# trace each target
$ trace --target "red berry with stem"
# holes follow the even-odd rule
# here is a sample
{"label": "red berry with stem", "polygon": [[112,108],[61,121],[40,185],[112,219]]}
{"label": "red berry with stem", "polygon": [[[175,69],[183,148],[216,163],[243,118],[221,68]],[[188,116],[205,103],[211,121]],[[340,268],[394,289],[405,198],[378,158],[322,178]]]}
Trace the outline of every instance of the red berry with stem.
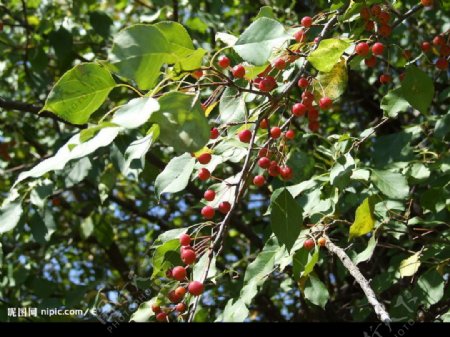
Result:
{"label": "red berry with stem", "polygon": [[250,130],[246,129],[239,132],[238,135],[240,141],[245,143],[249,143],[251,139],[252,135],[252,132]]}
{"label": "red berry with stem", "polygon": [[261,157],[265,157],[269,156],[270,152],[268,148],[266,147],[262,148],[261,148],[258,153],[258,156]]}
{"label": "red berry with stem", "polygon": [[364,20],[368,20],[370,17],[370,12],[368,8],[367,7],[363,7],[360,11],[360,15]]}
{"label": "red berry with stem", "polygon": [[295,138],[295,131],[293,130],[288,130],[287,132],[286,130],[285,137],[290,140],[291,140]]}
{"label": "red berry with stem", "polygon": [[192,281],[194,282],[189,283],[188,288],[189,293],[193,295],[194,296],[198,296],[202,294],[204,290],[204,286],[201,282],[197,281]]}
{"label": "red berry with stem", "polygon": [[203,153],[198,156],[197,159],[201,164],[208,164],[211,160],[212,157],[211,154],[206,152],[207,153]]}
{"label": "red berry with stem", "polygon": [[384,51],[384,45],[382,43],[378,42],[377,42],[373,44],[372,49],[372,53],[375,55],[382,55]]}
{"label": "red berry with stem", "polygon": [[243,78],[245,75],[245,70],[244,66],[239,64],[239,65],[234,66],[232,69],[232,73],[235,78]]}
{"label": "red berry with stem", "polygon": [[319,107],[324,110],[326,110],[328,109],[332,106],[333,102],[330,98],[325,96],[326,97],[322,97],[319,101]]}
{"label": "red berry with stem", "polygon": [[372,21],[367,21],[365,25],[365,29],[368,31],[374,31],[375,29],[375,23]]}
{"label": "red berry with stem", "polygon": [[421,50],[426,53],[427,51],[428,53],[431,49],[431,43],[430,43],[426,41],[425,41],[423,42],[422,42],[421,46]]}
{"label": "red berry with stem", "polygon": [[373,15],[377,17],[380,15],[381,11],[381,7],[378,5],[376,4],[372,6],[370,10],[372,14]]}
{"label": "red berry with stem", "polygon": [[307,16],[306,16],[301,19],[301,25],[306,28],[308,28],[312,25],[312,21],[313,21],[311,17]]}
{"label": "red berry with stem", "polygon": [[439,53],[440,51],[440,56],[445,57],[449,56],[450,54],[450,46],[448,45],[443,45],[443,47],[442,45],[440,49]]}
{"label": "red berry with stem", "polygon": [[292,178],[293,172],[291,168],[287,166],[285,166],[280,168],[280,174],[284,180],[290,180]]}
{"label": "red berry with stem", "polygon": [[276,82],[275,78],[271,76],[266,76],[268,77],[263,78],[259,84],[258,87],[261,91],[265,92],[269,92],[273,90],[276,86],[277,85]]}
{"label": "red berry with stem", "polygon": [[203,75],[203,71],[201,70],[198,70],[194,71],[191,75],[196,79],[200,79]]}
{"label": "red berry with stem", "polygon": [[161,309],[160,305],[156,304],[152,304],[151,308],[154,313],[156,314],[161,312]]}
{"label": "red berry with stem", "polygon": [[319,129],[320,125],[318,121],[314,120],[310,120],[308,124],[308,128],[313,132],[317,132]]}
{"label": "red berry with stem", "polygon": [[297,84],[299,88],[303,88],[303,89],[308,87],[309,83],[309,81],[305,78],[303,77],[298,80]]}
{"label": "red berry with stem", "polygon": [[438,35],[433,38],[433,44],[437,46],[441,46],[445,44],[445,38],[442,36],[440,35]]}
{"label": "red berry with stem", "polygon": [[216,194],[214,190],[209,190],[211,189],[204,191],[204,199],[208,201],[213,201],[215,198]]}
{"label": "red berry with stem", "polygon": [[169,292],[167,297],[168,297],[169,300],[173,303],[177,303],[181,301],[182,299],[181,297],[176,294],[174,290],[173,290]]}
{"label": "red berry with stem", "polygon": [[274,139],[276,139],[280,137],[281,135],[281,129],[278,127],[272,127],[270,131],[270,136]]}
{"label": "red berry with stem", "polygon": [[202,216],[207,219],[211,219],[213,218],[215,214],[215,209],[210,206],[204,206],[201,211]]}
{"label": "red berry with stem", "polygon": [[167,321],[167,314],[163,312],[161,312],[156,315],[156,320],[160,322],[164,322]]}
{"label": "red berry with stem", "polygon": [[172,274],[172,270],[170,269],[169,268],[166,272],[166,277],[170,279],[173,278]]}
{"label": "red berry with stem", "polygon": [[312,92],[308,91],[304,91],[302,94],[302,103],[306,105],[311,105],[314,99],[314,94]]}
{"label": "red berry with stem", "polygon": [[230,211],[231,207],[231,204],[229,202],[225,201],[220,203],[218,208],[219,210],[222,214],[226,214]]}
{"label": "red berry with stem", "polygon": [[372,56],[364,60],[364,64],[365,63],[367,67],[372,68],[376,66],[377,61],[376,57]]}
{"label": "red berry with stem", "polygon": [[391,82],[391,76],[388,74],[384,74],[380,75],[380,76],[379,80],[381,84],[386,84],[390,82]]}
{"label": "red berry with stem", "polygon": [[266,157],[261,157],[258,161],[258,166],[264,169],[267,169],[270,165],[270,159]]}
{"label": "red berry with stem", "polygon": [[186,311],[186,304],[182,303],[178,303],[175,308],[176,311],[180,313],[182,313]]}
{"label": "red berry with stem", "polygon": [[436,67],[440,70],[447,70],[449,66],[448,61],[444,58],[439,58],[436,62]]}
{"label": "red berry with stem", "polygon": [[310,250],[315,247],[315,243],[313,239],[307,239],[306,241],[305,239],[303,246],[305,249]]}
{"label": "red berry with stem", "polygon": [[191,237],[187,234],[182,234],[179,239],[180,241],[181,246],[189,246],[191,241]]}
{"label": "red berry with stem", "polygon": [[201,181],[204,181],[210,178],[211,174],[209,170],[205,168],[202,168],[199,170],[198,177]]}
{"label": "red berry with stem", "polygon": [[271,165],[268,170],[269,175],[275,177],[279,175],[280,173],[280,168],[276,163],[275,165]]}
{"label": "red berry with stem", "polygon": [[260,127],[264,129],[267,129],[269,124],[267,119],[265,118],[263,119],[262,119],[260,123]]}
{"label": "red berry with stem", "polygon": [[181,281],[185,279],[187,274],[186,270],[184,267],[180,266],[177,266],[173,268],[172,271],[173,278],[178,281]]}
{"label": "red berry with stem", "polygon": [[218,129],[214,127],[214,129],[213,127],[210,131],[210,139],[217,139],[219,137],[219,133]]}
{"label": "red berry with stem", "polygon": [[325,246],[326,242],[326,239],[324,237],[320,237],[317,241],[318,245],[322,247]]}
{"label": "red berry with stem", "polygon": [[196,252],[191,249],[184,249],[180,254],[182,262],[188,265],[192,264],[195,262],[196,258]]}
{"label": "red berry with stem", "polygon": [[295,33],[294,32],[294,37],[296,41],[300,43],[304,41],[305,39],[305,32],[302,30],[300,30]]}
{"label": "red berry with stem", "polygon": [[265,180],[264,176],[260,175],[258,175],[254,177],[253,182],[254,185],[260,187],[264,185],[265,184]]}
{"label": "red berry with stem", "polygon": [[292,106],[292,114],[295,116],[299,117],[304,115],[308,108],[305,104],[301,103],[297,103]]}
{"label": "red berry with stem", "polygon": [[369,44],[368,44],[365,42],[360,42],[362,43],[358,43],[355,48],[355,52],[359,55],[364,57],[364,56],[368,55],[368,54],[370,50]]}
{"label": "red berry with stem", "polygon": [[388,37],[390,36],[392,32],[392,28],[388,25],[382,25],[379,27],[378,34],[383,37]]}
{"label": "red berry with stem", "polygon": [[277,58],[276,60],[275,58],[274,65],[273,63],[275,69],[281,70],[285,69],[286,65],[286,64],[285,60],[281,58]]}
{"label": "red berry with stem", "polygon": [[174,292],[176,292],[174,293],[182,299],[183,297],[184,299],[184,297],[186,293],[186,288],[185,288],[181,286],[179,287],[177,287]]}
{"label": "red berry with stem", "polygon": [[378,18],[381,24],[388,24],[389,20],[390,22],[391,15],[387,12],[384,11],[379,14]]}
{"label": "red berry with stem", "polygon": [[421,0],[421,4],[426,7],[428,7],[433,5],[433,0]]}
{"label": "red berry with stem", "polygon": [[311,108],[308,112],[308,117],[309,121],[315,121],[317,120],[319,115],[319,111],[317,109],[313,108]]}
{"label": "red berry with stem", "polygon": [[225,68],[229,67],[231,62],[230,63],[230,59],[227,57],[228,56],[222,55],[218,58],[218,63],[221,68]]}

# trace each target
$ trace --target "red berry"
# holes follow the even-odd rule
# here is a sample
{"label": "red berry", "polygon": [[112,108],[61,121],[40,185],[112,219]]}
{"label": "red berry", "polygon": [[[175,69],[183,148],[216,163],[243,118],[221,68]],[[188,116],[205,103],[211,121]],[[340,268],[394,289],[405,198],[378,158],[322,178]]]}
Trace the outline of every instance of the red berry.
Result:
{"label": "red berry", "polygon": [[210,178],[211,174],[209,170],[205,168],[202,168],[199,170],[198,177],[201,181],[204,181]]}
{"label": "red berry", "polygon": [[56,197],[52,199],[52,204],[53,206],[57,206],[61,205],[61,199]]}
{"label": "red berry", "polygon": [[277,58],[274,62],[274,68],[275,68],[279,70],[281,70],[285,69],[286,65],[286,64],[285,60],[281,58]]}
{"label": "red berry", "polygon": [[185,312],[186,310],[186,304],[182,303],[178,303],[175,308],[175,310],[181,313]]}
{"label": "red berry", "polygon": [[189,265],[194,263],[196,259],[196,253],[191,249],[185,249],[181,252],[180,257],[181,255],[181,259],[185,264]]}
{"label": "red berry", "polygon": [[281,129],[278,127],[272,127],[270,131],[270,136],[275,139],[279,138],[281,135]]}
{"label": "red berry", "polygon": [[218,63],[221,68],[226,68],[230,66],[230,59],[226,56],[223,55],[218,58]]}
{"label": "red berry", "polygon": [[187,234],[182,234],[179,239],[180,241],[181,246],[189,246],[191,241],[191,237]]}
{"label": "red berry", "polygon": [[411,58],[412,54],[413,53],[409,50],[404,50],[402,53],[403,57],[407,60],[409,60]]}
{"label": "red berry", "polygon": [[319,122],[314,120],[310,120],[308,124],[308,128],[313,132],[317,132],[319,128]]}
{"label": "red berry", "polygon": [[222,214],[226,214],[230,211],[231,207],[231,204],[229,202],[225,201],[220,203],[218,208],[219,210]]}
{"label": "red berry", "polygon": [[179,287],[177,287],[174,292],[175,292],[175,294],[181,298],[185,298],[184,297],[186,293],[186,288],[185,288],[181,286]]}
{"label": "red berry", "polygon": [[374,31],[375,29],[375,23],[372,21],[367,21],[365,25],[365,29],[368,31]]}
{"label": "red berry", "polygon": [[378,42],[376,42],[372,47],[372,53],[375,55],[382,55],[384,51],[384,45],[382,43]]}
{"label": "red berry", "polygon": [[253,180],[253,184],[256,186],[260,187],[264,185],[265,184],[265,180],[264,176],[258,175],[259,176],[255,176]]}
{"label": "red berry", "polygon": [[235,78],[243,78],[245,75],[245,70],[244,66],[243,66],[239,64],[239,65],[234,66],[232,69],[232,73]]}
{"label": "red berry", "polygon": [[387,24],[390,20],[391,16],[388,12],[384,12],[384,11],[379,14],[378,18],[381,24]]}
{"label": "red berry", "polygon": [[297,84],[298,84],[299,89],[300,88],[307,88],[309,84],[309,81],[305,78],[303,77],[299,79]]}
{"label": "red berry", "polygon": [[203,153],[198,156],[197,159],[201,164],[208,164],[211,160],[212,157],[211,154],[206,152],[207,153]]}
{"label": "red berry", "polygon": [[292,106],[292,114],[298,117],[301,116],[303,116],[307,110],[307,106],[305,104],[301,103],[297,103]]}
{"label": "red berry", "polygon": [[261,157],[258,161],[258,166],[264,169],[267,169],[270,165],[270,159],[266,157]]}
{"label": "red berry", "polygon": [[181,301],[182,299],[181,297],[176,294],[174,290],[173,290],[168,293],[168,299],[173,303],[177,303]]}
{"label": "red berry", "polygon": [[167,319],[167,314],[163,312],[161,312],[156,315],[156,320],[160,322],[165,322]]}
{"label": "red berry", "polygon": [[376,4],[372,6],[370,10],[372,14],[373,15],[377,17],[380,15],[381,11],[381,7],[378,5]]}
{"label": "red berry", "polygon": [[201,211],[202,216],[207,219],[211,219],[213,218],[215,214],[215,209],[210,206],[204,206]]}
{"label": "red berry", "polygon": [[424,53],[425,51],[425,53],[430,51],[431,49],[431,43],[430,43],[426,41],[424,41],[423,43],[422,41],[421,48]]}
{"label": "red berry", "polygon": [[308,91],[304,91],[302,94],[302,103],[308,106],[309,105],[311,105],[314,99],[314,96],[312,92]]}
{"label": "red berry", "polygon": [[376,57],[372,56],[364,60],[364,64],[365,63],[367,67],[371,68],[375,67],[375,66],[377,62],[377,61]]}
{"label": "red berry", "polygon": [[368,20],[370,17],[370,12],[368,8],[367,7],[363,7],[360,12],[360,16],[365,20]]}
{"label": "red berry", "polygon": [[386,84],[390,82],[391,82],[391,76],[388,74],[382,74],[379,79],[380,83],[382,84]]}
{"label": "red berry", "polygon": [[208,201],[213,201],[215,198],[216,194],[214,190],[206,190],[204,193],[204,199]]}
{"label": "red berry", "polygon": [[326,243],[326,239],[324,237],[320,237],[317,241],[319,246],[323,247],[323,245],[324,247]]}
{"label": "red berry", "polygon": [[217,139],[219,136],[219,132],[217,128],[212,128],[210,131],[210,139]]}
{"label": "red berry", "polygon": [[238,136],[240,141],[245,143],[249,143],[251,139],[252,135],[252,132],[250,130],[246,129],[239,132]]}
{"label": "red berry", "polygon": [[201,70],[198,70],[194,71],[191,75],[196,79],[200,79],[203,75],[203,71]]}
{"label": "red berry", "polygon": [[357,54],[364,57],[365,56],[369,53],[370,48],[368,44],[364,42],[362,42],[357,44],[355,50]]}
{"label": "red berry", "polygon": [[308,250],[311,250],[315,245],[315,243],[313,239],[308,239],[304,241],[303,247]]}
{"label": "red berry", "polygon": [[156,304],[152,304],[151,308],[154,313],[156,314],[161,312],[161,308],[160,306]]}
{"label": "red berry", "polygon": [[186,277],[186,275],[187,273],[185,268],[181,266],[177,266],[172,269],[172,274],[174,279],[180,281],[184,280]]}
{"label": "red berry", "polygon": [[392,32],[392,28],[388,25],[382,25],[379,27],[378,34],[383,37],[388,37],[390,36]]}
{"label": "red berry", "polygon": [[446,57],[450,55],[450,46],[448,45],[443,45],[442,47],[441,45],[440,52],[440,56]]}
{"label": "red berry", "polygon": [[312,24],[312,18],[308,16],[306,16],[301,19],[301,25],[306,28],[309,28]]}
{"label": "red berry", "polygon": [[260,125],[261,128],[266,129],[268,128],[268,121],[265,117],[265,119],[261,120]]}
{"label": "red berry", "polygon": [[280,174],[282,177],[282,178],[286,180],[290,180],[292,177],[293,173],[291,168],[287,166],[285,166],[280,168]]}
{"label": "red berry", "polygon": [[434,5],[433,4],[433,0],[421,0],[421,4],[426,7]]}
{"label": "red berry", "polygon": [[263,78],[259,84],[258,87],[261,91],[268,92],[272,91],[276,86],[277,85],[276,82],[275,78],[271,76],[266,76],[268,77]]}
{"label": "red berry", "polygon": [[285,137],[290,140],[294,139],[295,137],[295,131],[293,130],[289,130],[285,133]]}
{"label": "red berry", "polygon": [[268,148],[264,147],[265,148],[261,148],[259,151],[258,156],[261,157],[266,157],[268,156],[270,152]]}
{"label": "red berry", "polygon": [[194,296],[198,296],[202,294],[204,290],[204,286],[201,282],[197,281],[192,281],[194,282],[189,283],[188,288],[189,293],[190,293]]}
{"label": "red berry", "polygon": [[324,110],[326,110],[330,108],[332,106],[333,102],[329,97],[322,97],[319,101],[319,107]]}
{"label": "red berry", "polygon": [[444,58],[439,58],[436,62],[436,67],[440,70],[447,70],[449,66],[448,61]]}
{"label": "red berry", "polygon": [[317,121],[319,115],[319,111],[317,109],[313,108],[311,108],[308,112],[308,117],[309,121]]}
{"label": "red berry", "polygon": [[433,38],[433,44],[437,46],[441,46],[445,44],[445,38],[442,36],[440,35],[438,35]]}
{"label": "red berry", "polygon": [[304,41],[305,39],[305,32],[302,30],[300,30],[295,33],[294,32],[294,37],[296,41],[300,43]]}
{"label": "red berry", "polygon": [[277,164],[273,165],[271,163],[271,165],[268,170],[269,175],[275,177],[279,175],[280,173],[280,168]]}
{"label": "red berry", "polygon": [[172,270],[170,269],[169,268],[166,272],[166,277],[170,279],[171,278],[173,278],[172,274]]}

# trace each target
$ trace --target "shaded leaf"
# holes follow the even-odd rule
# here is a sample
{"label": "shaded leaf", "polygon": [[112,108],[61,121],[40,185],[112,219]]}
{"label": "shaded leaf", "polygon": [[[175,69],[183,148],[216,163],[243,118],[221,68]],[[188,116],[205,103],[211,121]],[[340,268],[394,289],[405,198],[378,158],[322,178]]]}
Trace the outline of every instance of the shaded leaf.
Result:
{"label": "shaded leaf", "polygon": [[195,159],[189,154],[187,153],[177,157],[172,158],[165,168],[157,177],[155,183],[156,192],[159,196],[163,193],[175,193],[183,190],[187,186],[190,177],[194,168],[195,163]]}

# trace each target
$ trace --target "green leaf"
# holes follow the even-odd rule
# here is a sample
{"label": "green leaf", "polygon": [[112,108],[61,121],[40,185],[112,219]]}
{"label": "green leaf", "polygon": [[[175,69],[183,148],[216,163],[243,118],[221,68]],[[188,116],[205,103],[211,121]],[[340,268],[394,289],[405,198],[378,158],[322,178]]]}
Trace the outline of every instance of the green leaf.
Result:
{"label": "green leaf", "polygon": [[249,311],[247,307],[243,301],[239,299],[235,301],[232,299],[230,299],[225,307],[223,312],[216,320],[216,322],[242,322],[249,316]]}
{"label": "green leaf", "polygon": [[178,259],[180,259],[178,251],[180,246],[180,243],[178,239],[174,239],[166,242],[158,247],[155,251],[152,260],[153,272],[151,278],[152,279],[159,276],[165,276],[165,271],[172,265],[171,258],[173,258],[174,254],[178,253]]}
{"label": "green leaf", "polygon": [[302,248],[295,253],[293,257],[293,276],[295,280],[299,280],[300,278],[308,276],[313,270],[315,265],[319,259],[319,249],[317,244],[315,250],[312,252]]}
{"label": "green leaf", "polygon": [[95,63],[84,63],[76,66],[64,74],[51,90],[49,94],[42,110],[50,111],[61,118],[74,124],[83,124],[87,122],[92,113],[100,107],[116,84],[108,70]]}
{"label": "green leaf", "polygon": [[442,138],[446,136],[450,131],[450,113],[445,114],[442,118],[438,119],[435,125],[434,131],[436,136],[440,138]]}
{"label": "green leaf", "polygon": [[146,90],[153,87],[160,74],[160,70],[163,64],[168,63],[174,63],[175,60],[173,54],[172,46],[161,31],[161,30],[151,25],[137,24],[126,28],[119,32],[114,39],[114,42],[108,56],[109,64],[112,70],[125,78],[134,80],[141,89]]}
{"label": "green leaf", "polygon": [[444,295],[444,290],[445,282],[443,277],[434,269],[430,269],[419,277],[416,285],[418,290],[421,294],[420,297],[425,299],[426,308],[440,301]]}
{"label": "green leaf", "polygon": [[402,97],[402,92],[400,88],[398,88],[388,92],[381,101],[381,109],[385,112],[388,117],[395,118],[398,114],[398,113],[406,111],[410,106],[407,100]]}
{"label": "green leaf", "polygon": [[433,81],[424,71],[420,69],[415,66],[411,66],[406,69],[405,77],[401,83],[401,89],[402,95],[411,105],[413,107],[423,113],[427,113],[430,105],[432,101],[434,94],[434,85]]}
{"label": "green leaf", "polygon": [[156,314],[152,311],[152,305],[156,303],[157,303],[157,297],[153,297],[151,300],[144,302],[141,303],[136,311],[132,314],[130,318],[130,322],[145,322],[149,321],[150,317],[151,317]]}
{"label": "green leaf", "polygon": [[244,95],[241,95],[236,89],[232,87],[227,87],[224,91],[221,97],[219,105],[220,118],[222,123],[240,122],[244,121],[247,114],[247,109],[246,107]]}
{"label": "green leaf", "polygon": [[400,275],[401,278],[406,277],[412,276],[413,275],[417,272],[419,268],[421,263],[420,261],[421,251],[419,251],[409,257],[408,258],[401,261],[399,269]]}
{"label": "green leaf", "polygon": [[159,196],[163,193],[175,193],[183,190],[187,186],[190,177],[194,168],[195,162],[195,158],[190,155],[190,154],[186,153],[178,157],[172,158],[165,168],[157,177],[155,183],[156,192]]}
{"label": "green leaf", "polygon": [[351,226],[349,231],[349,235],[350,239],[356,237],[364,235],[372,231],[375,223],[374,210],[374,196],[365,199],[361,205],[357,209],[355,215],[355,220]]}
{"label": "green leaf", "polygon": [[22,206],[20,202],[13,202],[6,205],[3,205],[0,210],[0,234],[4,233],[11,230],[18,224],[20,219],[23,212]]}
{"label": "green leaf", "polygon": [[329,299],[329,294],[328,290],[324,284],[319,278],[314,275],[310,275],[310,276],[306,282],[304,292],[303,292],[306,299],[307,299],[312,303],[321,307],[324,308]]}
{"label": "green leaf", "polygon": [[356,265],[362,262],[364,262],[368,260],[372,257],[374,250],[377,244],[377,239],[376,241],[375,235],[372,235],[370,239],[366,248],[352,259],[355,264]]}
{"label": "green leaf", "polygon": [[[203,254],[201,258],[196,262],[193,268],[192,274],[193,276],[192,280],[201,280],[207,267],[207,266],[209,259],[207,252],[206,254]],[[207,277],[207,279],[215,278],[213,277],[217,274],[216,263],[216,257],[214,256],[213,255]]]}
{"label": "green leaf", "polygon": [[264,65],[271,55],[273,51],[281,48],[285,42],[291,38],[286,32],[286,31],[282,24],[275,20],[266,17],[262,17],[253,22],[250,26],[246,28],[233,47],[236,52],[246,61],[252,64],[259,66]]}
{"label": "green leaf", "polygon": [[111,121],[111,123],[121,126],[125,128],[131,129],[139,127],[148,121],[153,114],[160,109],[159,103],[155,99],[147,97],[141,97],[130,100],[126,105],[119,108],[115,113]]}
{"label": "green leaf", "polygon": [[187,232],[188,228],[179,228],[175,229],[169,230],[159,235],[156,241],[157,242],[165,243],[166,242],[172,240],[179,239],[179,237],[183,234]]}
{"label": "green leaf", "polygon": [[285,244],[288,251],[292,248],[300,233],[303,222],[302,211],[299,205],[295,200],[287,189],[283,187],[281,193],[271,197],[271,212],[270,216],[271,226],[273,232],[277,238],[280,244]]}
{"label": "green leaf", "polygon": [[406,178],[402,174],[393,172],[386,170],[383,171],[379,170],[372,170],[372,176],[371,178],[375,186],[385,195],[390,198],[395,199],[405,199],[409,193],[409,189],[408,184]]}
{"label": "green leaf", "polygon": [[256,17],[256,19],[264,17],[268,18],[275,19],[275,15],[272,7],[270,6],[262,6],[259,10],[258,14]]}
{"label": "green leaf", "polygon": [[101,11],[97,11],[89,13],[89,22],[95,31],[95,32],[101,36],[105,39],[109,38],[110,32],[110,28],[113,24],[112,20],[105,12]]}
{"label": "green leaf", "polygon": [[94,217],[94,225],[93,234],[97,240],[102,246],[106,248],[110,246],[114,240],[114,231],[110,223],[103,218],[101,217]]}
{"label": "green leaf", "polygon": [[318,76],[313,80],[313,89],[316,95],[320,97],[324,95],[328,97],[333,100],[335,100],[341,96],[345,91],[347,87],[348,81],[348,74],[345,60],[341,58],[341,61],[335,64],[331,71],[327,72],[319,72]]}
{"label": "green leaf", "polygon": [[331,39],[325,39],[321,41],[317,49],[311,53],[308,57],[308,61],[318,70],[322,72],[328,72],[332,71],[335,65],[340,61],[341,57],[346,49],[351,45],[349,41],[333,38]]}
{"label": "green leaf", "polygon": [[160,109],[158,113],[152,115],[150,121],[154,122],[159,124],[161,130],[160,137],[161,141],[167,145],[173,147],[178,153],[191,152],[196,152],[205,146],[209,140],[210,132],[210,128],[198,101],[194,96],[177,92],[171,92],[164,95],[159,99]]}

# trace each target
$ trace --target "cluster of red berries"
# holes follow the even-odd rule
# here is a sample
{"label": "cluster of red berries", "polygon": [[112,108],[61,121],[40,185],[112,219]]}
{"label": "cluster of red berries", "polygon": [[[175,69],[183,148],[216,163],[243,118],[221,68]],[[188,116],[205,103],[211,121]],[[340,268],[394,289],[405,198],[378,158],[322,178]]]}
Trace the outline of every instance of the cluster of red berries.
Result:
{"label": "cluster of red berries", "polygon": [[[303,244],[303,246],[306,250],[310,250],[314,248],[316,244],[316,242],[312,238],[306,239]],[[324,237],[320,237],[319,239],[318,237],[317,244],[320,246],[318,247],[322,247],[326,245],[326,240]]]}
{"label": "cluster of red berries", "polygon": [[421,50],[425,53],[434,52],[439,55],[439,56],[435,63],[436,68],[440,70],[447,70],[449,66],[448,59],[450,55],[450,49],[449,34],[445,35],[441,34],[442,35],[436,35],[431,42],[426,41],[422,42],[421,46]]}
{"label": "cluster of red berries", "polygon": [[[377,62],[376,56],[381,56],[384,52],[385,48],[384,44],[380,42],[376,42],[371,46],[366,42],[361,42],[356,45],[355,49],[355,53],[360,56],[365,58],[364,62],[368,68],[374,68]],[[379,80],[381,84],[386,84],[392,81],[391,75],[384,73],[380,75]]]}
{"label": "cluster of red berries", "polygon": [[366,31],[374,32],[376,31],[379,36],[385,37],[389,37],[392,32],[392,28],[390,25],[391,15],[388,11],[387,8],[383,7],[378,4],[375,4],[370,7],[363,7],[360,12],[360,16],[364,21]]}
{"label": "cluster of red berries", "polygon": [[189,281],[187,275],[189,266],[193,265],[197,258],[196,252],[191,245],[191,237],[187,234],[182,234],[179,239],[181,244],[180,253],[181,259],[186,266],[176,266],[170,270],[168,270],[166,276],[171,279],[178,281],[177,287],[168,293],[167,297],[174,306],[165,307],[161,307],[160,303],[154,303],[152,306],[152,310],[156,316],[156,320],[161,322],[168,321],[170,312],[175,312],[181,315],[186,311],[187,307],[186,303],[182,302],[187,292],[193,296],[198,296],[202,294],[204,290],[204,285],[198,281]]}
{"label": "cluster of red berries", "polygon": [[[293,175],[293,170],[287,165],[280,165],[280,158],[277,158],[277,155],[266,147],[259,150],[259,158],[257,163],[259,167],[267,171],[269,176],[274,177],[279,177],[286,181],[292,179]],[[260,187],[264,185],[266,181],[265,177],[262,175],[256,175],[253,179],[253,184],[258,187]]]}

